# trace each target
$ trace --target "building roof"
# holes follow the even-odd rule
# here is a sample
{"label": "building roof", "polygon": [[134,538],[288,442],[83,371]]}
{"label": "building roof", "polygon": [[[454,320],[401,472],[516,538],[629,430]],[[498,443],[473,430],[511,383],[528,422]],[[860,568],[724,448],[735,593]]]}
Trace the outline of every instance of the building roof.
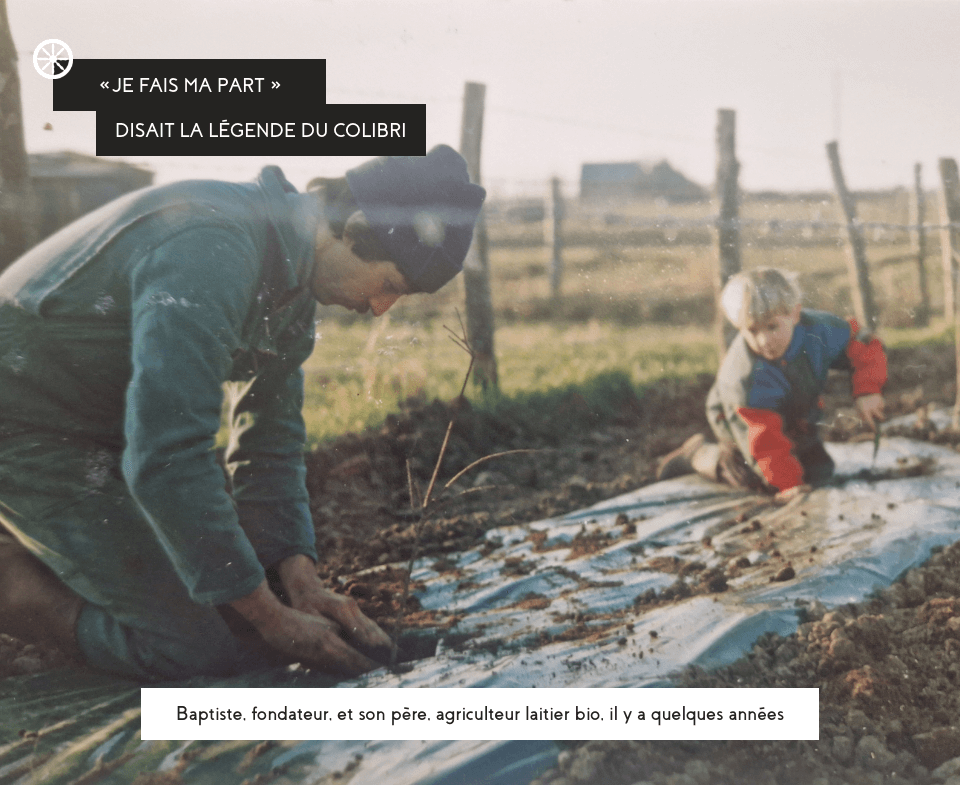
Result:
{"label": "building roof", "polygon": [[674,168],[665,159],[654,163],[638,161],[626,162],[582,163],[580,183],[582,195],[599,196],[613,194],[647,194],[662,195],[674,198],[701,198],[706,195],[706,190],[690,180]]}
{"label": "building roof", "polygon": [[643,166],[638,162],[614,162],[612,163],[586,163],[582,164],[581,179],[593,182],[615,183],[638,182],[645,174]]}

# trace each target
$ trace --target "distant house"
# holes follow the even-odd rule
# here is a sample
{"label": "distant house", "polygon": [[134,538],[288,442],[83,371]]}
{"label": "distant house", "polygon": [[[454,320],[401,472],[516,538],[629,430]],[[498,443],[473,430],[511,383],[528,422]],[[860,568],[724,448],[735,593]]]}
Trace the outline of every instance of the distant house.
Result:
{"label": "distant house", "polygon": [[32,185],[36,200],[36,220],[37,240],[43,239],[68,223],[127,192],[153,184],[154,173],[130,164],[113,161],[69,151],[31,154],[28,157]]}
{"label": "distant house", "polygon": [[708,192],[676,170],[665,160],[654,164],[645,164],[638,162],[589,163],[582,164],[580,184],[580,198],[585,201],[619,199],[661,198],[671,202],[695,201],[709,197]]}

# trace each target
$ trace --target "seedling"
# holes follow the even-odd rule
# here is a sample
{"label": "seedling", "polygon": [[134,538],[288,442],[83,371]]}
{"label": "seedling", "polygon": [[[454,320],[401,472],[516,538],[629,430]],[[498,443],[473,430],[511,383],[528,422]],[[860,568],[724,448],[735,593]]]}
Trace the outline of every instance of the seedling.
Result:
{"label": "seedling", "polygon": [[[410,579],[418,553],[422,532],[432,510],[433,495],[441,465],[447,450],[451,433],[456,421],[457,414],[463,406],[466,387],[478,359],[470,344],[461,319],[459,335],[444,326],[454,343],[469,355],[470,361],[464,377],[453,413],[447,427],[428,487],[422,499],[408,460],[406,467],[411,508],[417,516],[414,540],[410,557],[407,567],[394,626],[394,644],[391,654],[390,667],[395,669],[399,642],[402,631],[403,614],[406,607],[409,593]],[[530,449],[520,449],[500,452],[481,457],[460,471],[444,485],[441,491],[449,490],[454,483],[468,472],[489,460],[510,455],[537,452]]]}

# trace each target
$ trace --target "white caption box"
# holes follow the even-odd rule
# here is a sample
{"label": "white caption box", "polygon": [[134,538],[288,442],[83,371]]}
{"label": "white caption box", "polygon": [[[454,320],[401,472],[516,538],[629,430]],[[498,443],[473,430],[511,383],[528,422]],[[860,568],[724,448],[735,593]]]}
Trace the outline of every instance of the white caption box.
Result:
{"label": "white caption box", "polygon": [[647,689],[567,688],[404,689],[400,688],[355,689],[193,688],[145,688],[141,690],[143,740],[585,740],[597,739],[698,740],[817,740],[819,736],[819,690],[815,688]]}

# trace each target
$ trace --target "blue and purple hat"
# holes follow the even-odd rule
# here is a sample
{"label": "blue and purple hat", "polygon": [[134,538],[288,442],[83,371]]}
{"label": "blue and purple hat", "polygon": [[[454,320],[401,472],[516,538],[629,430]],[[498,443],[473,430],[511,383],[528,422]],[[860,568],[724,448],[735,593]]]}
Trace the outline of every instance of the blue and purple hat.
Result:
{"label": "blue and purple hat", "polygon": [[348,171],[346,178],[352,194],[390,258],[401,271],[414,291],[433,293],[457,275],[462,269],[486,193],[482,187],[470,182],[466,162],[461,155],[447,145],[437,145],[424,156],[392,156],[376,158]]}

